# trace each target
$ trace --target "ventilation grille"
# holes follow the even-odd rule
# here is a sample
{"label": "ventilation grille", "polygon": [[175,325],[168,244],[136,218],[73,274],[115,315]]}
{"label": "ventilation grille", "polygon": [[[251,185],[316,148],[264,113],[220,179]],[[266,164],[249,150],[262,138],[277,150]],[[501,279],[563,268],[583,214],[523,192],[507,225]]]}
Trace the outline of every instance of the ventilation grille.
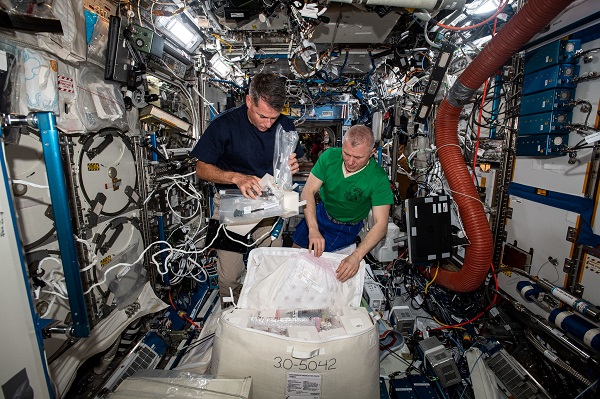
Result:
{"label": "ventilation grille", "polygon": [[490,357],[486,362],[499,379],[507,388],[516,399],[522,399],[545,398],[545,395],[538,395],[538,390],[531,382],[527,380],[526,375],[520,368],[511,358],[507,351],[501,350]]}

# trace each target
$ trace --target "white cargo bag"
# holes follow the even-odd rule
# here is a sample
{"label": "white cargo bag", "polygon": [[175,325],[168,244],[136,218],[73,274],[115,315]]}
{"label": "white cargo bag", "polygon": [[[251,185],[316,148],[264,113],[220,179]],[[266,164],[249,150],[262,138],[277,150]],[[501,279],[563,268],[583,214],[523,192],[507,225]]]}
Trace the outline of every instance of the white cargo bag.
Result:
{"label": "white cargo bag", "polygon": [[[358,274],[343,284],[335,278],[335,270],[346,255],[324,253],[321,258],[315,258],[304,249],[284,248],[259,248],[251,251],[248,258],[247,274],[237,307],[225,310],[217,326],[212,355],[212,374],[222,378],[252,378],[252,397],[257,398],[318,398],[325,399],[350,398],[363,399],[379,397],[379,340],[376,326],[364,308],[359,308],[364,280],[365,266],[363,260]],[[279,309],[316,309],[330,308],[340,315],[345,327],[322,334],[316,340],[314,334],[299,332],[296,339],[247,327],[249,318],[259,313]]]}

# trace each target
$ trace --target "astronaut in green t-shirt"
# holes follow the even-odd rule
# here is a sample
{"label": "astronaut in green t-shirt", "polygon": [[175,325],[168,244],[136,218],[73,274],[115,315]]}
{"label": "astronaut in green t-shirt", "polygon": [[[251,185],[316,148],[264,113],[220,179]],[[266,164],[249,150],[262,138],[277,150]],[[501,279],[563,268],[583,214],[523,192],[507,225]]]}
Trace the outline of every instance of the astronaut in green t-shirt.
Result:
{"label": "astronaut in green t-shirt", "polygon": [[[372,210],[374,224],[353,253],[344,259],[336,271],[337,278],[343,282],[352,277],[358,272],[360,262],[364,257],[386,235],[390,205],[394,202],[387,173],[377,163],[372,157],[374,153],[374,138],[371,129],[363,125],[355,125],[346,132],[341,148],[330,148],[321,155],[312,170],[302,191],[302,199],[307,201],[304,211],[305,219],[297,226],[292,238],[296,246],[307,248],[318,258],[325,252],[332,252],[352,245],[362,227],[362,222]],[[315,195],[318,191],[323,202],[316,204]]]}

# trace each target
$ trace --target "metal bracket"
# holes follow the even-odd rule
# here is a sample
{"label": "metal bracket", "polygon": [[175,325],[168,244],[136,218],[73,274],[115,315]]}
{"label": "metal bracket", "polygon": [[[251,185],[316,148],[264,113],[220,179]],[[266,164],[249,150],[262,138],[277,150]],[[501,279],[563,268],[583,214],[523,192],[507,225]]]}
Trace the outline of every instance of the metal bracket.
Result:
{"label": "metal bracket", "polygon": [[505,242],[507,239],[508,233],[505,231],[501,231],[503,232],[499,232],[498,237],[498,238],[501,242]]}
{"label": "metal bracket", "polygon": [[584,286],[580,284],[576,284],[573,289],[573,295],[579,298],[582,298],[584,290]]}
{"label": "metal bracket", "polygon": [[563,269],[563,272],[568,273],[572,271],[575,267],[576,266],[576,262],[572,259],[568,258],[565,258]]}
{"label": "metal bracket", "polygon": [[567,230],[566,241],[570,242],[575,243],[577,239],[578,232],[576,228],[569,226]]}

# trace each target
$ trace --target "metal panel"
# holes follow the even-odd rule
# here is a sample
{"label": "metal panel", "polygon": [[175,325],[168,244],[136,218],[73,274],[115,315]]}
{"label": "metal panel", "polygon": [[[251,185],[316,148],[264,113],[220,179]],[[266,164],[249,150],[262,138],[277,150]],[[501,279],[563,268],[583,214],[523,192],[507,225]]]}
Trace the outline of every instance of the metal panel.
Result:
{"label": "metal panel", "polygon": [[555,135],[542,134],[538,135],[520,136],[517,139],[516,156],[561,156],[566,154],[563,150],[564,146],[568,143],[569,134],[561,135]]}
{"label": "metal panel", "polygon": [[569,132],[567,125],[571,123],[572,117],[572,111],[556,111],[519,117],[519,127],[518,131],[519,135],[548,134],[568,134]]}
{"label": "metal panel", "polygon": [[523,83],[523,96],[541,91],[558,88],[574,88],[578,84],[573,82],[573,78],[579,74],[579,65],[562,64],[547,68],[525,76]]}
{"label": "metal panel", "polygon": [[576,51],[580,49],[581,45],[581,40],[557,40],[525,55],[524,74],[526,74],[551,66],[561,63],[570,63],[574,64],[578,61],[574,56]]}
{"label": "metal panel", "polygon": [[582,298],[596,305],[600,304],[600,290],[597,288],[600,287],[600,258],[587,254],[586,254],[581,277],[580,283],[583,288],[583,293]]}
{"label": "metal panel", "polygon": [[[530,271],[532,275],[542,277],[562,287],[565,275],[562,269],[563,260],[570,257],[572,243],[565,240],[568,227],[574,227],[577,220],[577,214],[548,206],[510,195],[510,205],[513,210],[513,215],[507,226],[507,242],[517,241],[518,247],[526,249],[533,248],[532,264]],[[514,274],[510,277],[501,275],[500,281],[501,287],[507,290],[511,295],[516,296],[516,283],[524,278]],[[548,261],[549,257],[558,259],[559,263],[556,267]]]}
{"label": "metal panel", "polygon": [[[28,290],[29,286],[24,263],[21,253],[20,238],[16,228],[6,166],[4,144],[0,142],[0,183],[2,187],[0,191],[0,251],[4,265],[0,285],[0,300],[4,305],[2,311],[2,340],[0,340],[0,351],[4,360],[0,364],[0,380],[4,388],[12,377],[16,379],[15,383],[23,382],[25,375],[31,388],[31,397],[40,398],[50,398],[49,381],[41,344],[41,336],[36,335],[37,328],[33,316],[32,299]],[[18,396],[17,391],[3,391],[9,397]]]}
{"label": "metal panel", "polygon": [[521,100],[520,113],[521,116],[559,110],[571,110],[574,106],[567,106],[570,102],[575,100],[575,89],[555,89],[553,90],[548,90],[523,97]]}

